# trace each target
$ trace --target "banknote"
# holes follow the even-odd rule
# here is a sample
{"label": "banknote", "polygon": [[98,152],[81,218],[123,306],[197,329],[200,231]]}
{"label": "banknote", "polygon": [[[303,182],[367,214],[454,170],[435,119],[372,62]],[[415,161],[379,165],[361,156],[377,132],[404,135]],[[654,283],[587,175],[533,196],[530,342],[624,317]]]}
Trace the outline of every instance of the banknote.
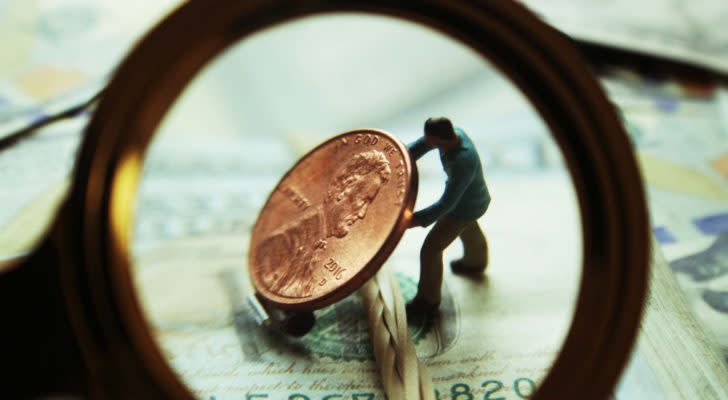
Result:
{"label": "banknote", "polygon": [[728,16],[728,3],[721,0],[702,0],[697,2],[685,0],[648,0],[635,3],[627,0],[596,0],[584,1],[562,0],[522,0],[522,2],[539,14],[549,23],[578,40],[654,55],[712,69],[721,73],[728,73],[728,34],[721,27],[723,22]]}
{"label": "banknote", "polygon": [[102,88],[117,65],[135,42],[155,23],[181,1],[175,0],[128,1],[122,2],[107,0],[72,0],[58,1],[36,0],[7,0],[0,3],[0,138],[9,133],[58,111],[89,99]]}
{"label": "banknote", "polygon": [[605,78],[603,82],[612,100],[619,106],[636,149],[647,189],[653,231],[693,311],[717,339],[728,359],[728,339],[726,327],[728,312],[728,281],[725,276],[728,271],[728,171],[725,166],[728,155],[727,92],[725,88],[708,86],[698,87],[674,81],[657,82],[651,79],[615,71],[614,76]]}
{"label": "banknote", "polygon": [[[228,188],[226,216],[228,225],[210,223],[207,228],[177,236],[173,230],[149,244],[134,250],[135,277],[150,324],[171,365],[199,398],[336,398],[359,399],[384,398],[370,345],[366,318],[359,295],[353,295],[336,304],[318,311],[315,330],[298,340],[258,326],[245,298],[251,291],[246,264],[250,226],[264,199],[241,201],[248,194],[266,191],[260,175],[251,179],[231,176],[228,183],[218,182],[218,195]],[[494,178],[488,183],[505,200],[526,190],[535,193],[529,205],[505,201],[492,204],[493,209],[481,220],[493,255],[487,276],[473,281],[446,273],[442,312],[439,317],[410,320],[410,329],[418,354],[428,366],[440,399],[453,398],[459,393],[489,398],[527,398],[532,394],[558,352],[571,319],[580,273],[580,230],[575,196],[567,175],[552,174],[510,179]],[[395,273],[405,298],[415,296],[419,265],[419,252],[426,230],[410,230],[384,266]],[[144,215],[145,202],[155,197],[170,197],[164,192],[155,193],[155,183],[150,179],[142,196],[137,231],[147,224],[164,225],[167,218],[156,209]],[[442,182],[422,182],[422,198],[435,197],[441,189]],[[166,210],[168,217],[177,220],[186,214],[191,222],[200,214]],[[445,257],[456,258],[460,250],[456,245]],[[523,243],[529,243],[530,252],[522,252]],[[188,182],[190,189],[198,185],[193,181]],[[549,192],[547,198],[535,194]]]}
{"label": "banknote", "polygon": [[636,347],[615,394],[617,399],[653,399],[678,400],[694,398],[719,399],[728,397],[728,365],[706,327],[699,320],[691,304],[687,302],[674,273],[653,237],[652,256],[648,294]]}
{"label": "banknote", "polygon": [[49,226],[67,190],[81,138],[80,132],[88,121],[86,114],[49,126],[38,131],[33,135],[17,142],[11,147],[0,151],[0,238],[0,270],[2,270],[4,262],[27,254],[40,239]]}

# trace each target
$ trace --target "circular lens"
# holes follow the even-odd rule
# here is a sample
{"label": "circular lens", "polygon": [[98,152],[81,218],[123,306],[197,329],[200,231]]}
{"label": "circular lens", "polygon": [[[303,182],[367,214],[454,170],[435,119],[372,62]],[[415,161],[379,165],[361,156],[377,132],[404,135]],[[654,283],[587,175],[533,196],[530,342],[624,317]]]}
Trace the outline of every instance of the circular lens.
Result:
{"label": "circular lens", "polygon": [[[429,117],[448,116],[457,128],[463,143],[482,165],[471,172],[482,176],[492,201],[485,213],[464,224],[449,214],[432,227],[410,229],[385,264],[395,275],[406,300],[412,300],[439,267],[424,255],[430,246],[442,246],[445,270],[438,316],[410,314],[409,327],[419,355],[428,365],[437,391],[500,395],[508,392],[531,396],[549,369],[562,344],[573,313],[582,262],[579,210],[570,175],[547,127],[517,88],[474,52],[436,32],[406,21],[363,15],[326,15],[294,21],[256,34],[231,48],[204,70],[183,93],[164,120],[145,159],[132,242],[133,274],[153,335],[182,381],[200,398],[230,398],[247,394],[272,398],[382,395],[364,308],[358,293],[316,311],[317,320],[311,332],[299,339],[256,325],[256,313],[246,302],[253,293],[247,253],[256,249],[269,274],[318,269],[317,283],[334,270],[354,269],[357,258],[375,250],[356,245],[373,233],[379,219],[386,225],[387,193],[396,191],[396,180],[345,174],[356,147],[337,147],[341,141],[328,142],[295,165],[304,154],[341,131],[365,127],[383,128],[405,144],[423,138],[423,125]],[[420,173],[417,211],[439,201],[448,180],[447,152],[434,149],[416,162]],[[282,217],[270,214],[254,248],[249,248],[252,228],[273,189],[289,168],[296,168],[280,183],[289,189],[276,197]],[[291,302],[320,303],[316,298],[290,297],[306,287],[260,274],[257,278],[279,288],[273,298],[284,306]],[[369,150],[384,151],[386,138],[371,134],[360,139]],[[341,182],[325,178],[343,164]],[[483,201],[479,191],[461,204]],[[457,259],[474,273],[455,268]],[[356,134],[347,134],[349,144],[356,146]],[[326,250],[315,246],[326,241]]]}

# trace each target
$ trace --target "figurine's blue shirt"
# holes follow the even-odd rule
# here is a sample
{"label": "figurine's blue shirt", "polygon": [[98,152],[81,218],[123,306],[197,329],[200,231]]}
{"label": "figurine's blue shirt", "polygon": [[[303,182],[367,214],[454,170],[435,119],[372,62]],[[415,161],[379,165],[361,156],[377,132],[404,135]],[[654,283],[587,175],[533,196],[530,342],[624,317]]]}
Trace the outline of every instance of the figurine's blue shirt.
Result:
{"label": "figurine's blue shirt", "polygon": [[[427,226],[445,216],[461,220],[475,220],[484,214],[490,204],[491,198],[484,179],[481,162],[474,145],[462,129],[454,128],[460,139],[457,146],[446,151],[440,151],[440,157],[447,179],[444,192],[440,199],[430,206],[415,213],[413,217],[423,225]],[[408,150],[415,161],[434,148],[426,143],[422,137],[408,145]]]}

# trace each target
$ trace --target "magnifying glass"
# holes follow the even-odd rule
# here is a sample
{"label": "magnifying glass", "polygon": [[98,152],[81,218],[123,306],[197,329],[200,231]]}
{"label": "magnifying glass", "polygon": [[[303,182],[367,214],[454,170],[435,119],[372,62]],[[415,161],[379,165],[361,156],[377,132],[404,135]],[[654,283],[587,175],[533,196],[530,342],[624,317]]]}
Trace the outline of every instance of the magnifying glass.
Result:
{"label": "magnifying glass", "polygon": [[[572,320],[560,351],[532,394],[533,398],[573,397],[604,398],[610,393],[633,344],[644,296],[648,247],[647,221],[640,178],[627,140],[614,111],[567,40],[545,26],[520,6],[508,3],[467,5],[463,2],[432,2],[425,5],[412,5],[395,2],[279,2],[253,3],[192,1],[179,8],[145,38],[118,69],[88,127],[74,173],[72,187],[48,235],[32,256],[4,279],[4,297],[22,296],[11,287],[32,277],[45,282],[47,297],[38,299],[28,308],[10,315],[17,322],[18,341],[32,327],[42,325],[34,316],[50,313],[59,332],[47,345],[78,368],[64,381],[89,382],[91,394],[101,397],[129,397],[138,395],[181,398],[192,398],[192,392],[174,369],[151,328],[143,292],[134,273],[134,242],[136,201],[148,146],[166,113],[191,80],[217,55],[242,39],[281,23],[330,12],[352,12],[390,16],[425,26],[464,44],[494,65],[521,90],[548,127],[560,149],[574,185],[581,229],[582,272]],[[440,390],[455,395],[477,386],[482,395],[499,393],[498,385],[512,387],[511,393],[524,393],[525,380],[504,383],[485,374],[467,382],[456,382]],[[353,316],[343,309],[330,313],[329,318]],[[298,388],[291,388],[286,394],[308,396]],[[29,362],[19,361],[19,369],[33,370]],[[162,327],[178,331],[185,327]],[[328,137],[336,132],[320,132]]]}

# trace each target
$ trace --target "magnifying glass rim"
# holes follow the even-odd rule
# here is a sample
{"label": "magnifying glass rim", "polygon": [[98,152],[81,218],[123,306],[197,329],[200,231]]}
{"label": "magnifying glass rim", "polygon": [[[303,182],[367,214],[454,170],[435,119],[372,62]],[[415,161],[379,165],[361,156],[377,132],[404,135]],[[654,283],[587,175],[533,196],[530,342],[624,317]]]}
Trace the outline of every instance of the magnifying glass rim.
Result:
{"label": "magnifying glass rim", "polygon": [[131,385],[179,399],[193,396],[169,366],[152,335],[137,298],[128,255],[130,224],[143,155],[163,115],[188,83],[204,65],[229,46],[255,31],[297,18],[332,12],[362,12],[395,17],[423,24],[465,44],[497,66],[526,95],[548,125],[562,151],[577,191],[582,221],[583,271],[575,313],[562,349],[532,399],[557,397],[606,398],[611,392],[633,346],[645,294],[649,249],[649,233],[643,187],[631,147],[612,107],[568,39],[541,23],[535,16],[516,3],[502,2],[438,0],[422,3],[387,0],[306,0],[294,2],[283,0],[259,2],[192,0],[174,12],[141,42],[118,69],[87,130],[77,166],[66,221],[83,221],[69,232],[79,256],[72,262],[66,261],[63,271],[67,285],[78,293],[69,296],[69,310],[88,362],[99,371],[111,371],[123,364],[127,373],[137,373]]}

